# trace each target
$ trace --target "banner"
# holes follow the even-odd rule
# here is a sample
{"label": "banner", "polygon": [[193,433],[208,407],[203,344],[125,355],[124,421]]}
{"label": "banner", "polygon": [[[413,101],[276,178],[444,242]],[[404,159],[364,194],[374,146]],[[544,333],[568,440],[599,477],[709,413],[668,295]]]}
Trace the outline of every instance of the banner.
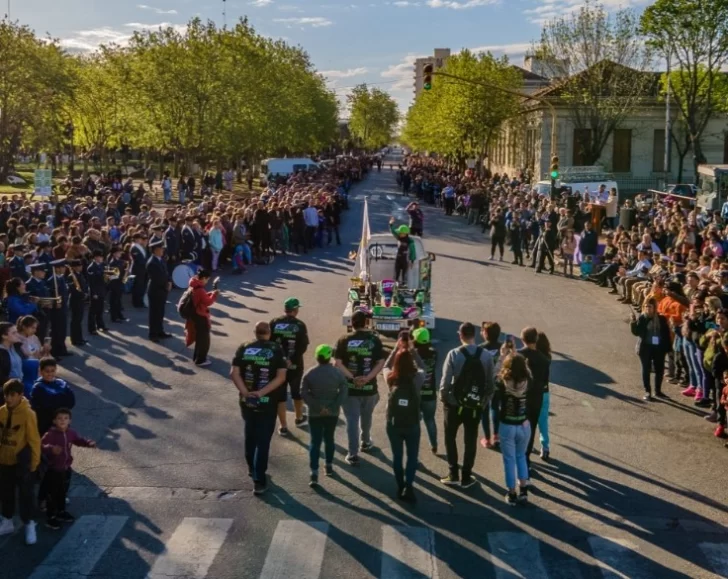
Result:
{"label": "banner", "polygon": [[365,197],[364,203],[363,220],[361,239],[357,255],[357,259],[354,271],[354,277],[362,277],[363,273],[367,273],[367,249],[371,236],[368,211],[368,201]]}
{"label": "banner", "polygon": [[41,196],[50,196],[52,193],[52,170],[48,169],[36,169],[34,172],[34,194]]}

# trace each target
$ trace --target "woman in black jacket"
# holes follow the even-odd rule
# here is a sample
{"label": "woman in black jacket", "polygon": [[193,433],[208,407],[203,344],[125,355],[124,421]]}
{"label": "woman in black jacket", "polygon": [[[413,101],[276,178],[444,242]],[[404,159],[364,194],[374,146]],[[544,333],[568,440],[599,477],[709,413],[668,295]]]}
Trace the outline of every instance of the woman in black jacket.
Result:
{"label": "woman in black jacket", "polygon": [[645,303],[643,312],[638,318],[632,313],[630,327],[632,332],[637,338],[636,350],[641,362],[643,385],[645,390],[644,401],[652,400],[652,391],[650,381],[650,374],[653,367],[655,374],[655,396],[662,398],[666,397],[661,389],[664,372],[664,363],[666,355],[671,349],[672,339],[668,322],[665,317],[657,313],[656,302],[654,298],[650,298]]}

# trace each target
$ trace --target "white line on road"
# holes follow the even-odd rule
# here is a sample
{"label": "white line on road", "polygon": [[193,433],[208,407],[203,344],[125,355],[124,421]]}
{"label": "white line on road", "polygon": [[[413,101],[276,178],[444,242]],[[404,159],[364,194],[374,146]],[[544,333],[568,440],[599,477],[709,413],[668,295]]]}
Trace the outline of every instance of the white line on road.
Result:
{"label": "white line on road", "polygon": [[426,527],[398,526],[382,526],[382,561],[380,578],[385,579],[438,579],[437,562],[435,554],[435,539],[433,530]]}
{"label": "white line on road", "polygon": [[711,567],[715,574],[722,578],[728,578],[728,544],[722,543],[699,543],[700,550],[701,550],[707,559]]}
{"label": "white line on road", "polygon": [[259,579],[288,579],[292,577],[299,579],[318,579],[321,571],[329,526],[326,522],[309,522],[290,520],[283,520],[278,523]]}
{"label": "white line on road", "polygon": [[630,541],[619,538],[607,538],[595,536],[591,536],[588,541],[593,554],[598,563],[604,579],[635,579],[653,577],[650,569],[646,568],[647,560],[637,553],[639,547]]}
{"label": "white line on road", "polygon": [[542,561],[539,543],[537,539],[524,532],[494,532],[487,535],[496,579],[511,579],[515,577],[527,579],[548,579],[548,575]]}
{"label": "white line on road", "polygon": [[91,574],[94,568],[102,556],[110,546],[127,521],[129,517],[121,516],[86,515],[79,518],[28,579],[58,579],[68,577],[83,577]]}
{"label": "white line on road", "polygon": [[177,527],[167,543],[163,552],[156,560],[151,570],[147,575],[147,579],[167,579],[171,578],[204,579],[224,542],[233,520],[221,518],[191,518],[185,518]]}

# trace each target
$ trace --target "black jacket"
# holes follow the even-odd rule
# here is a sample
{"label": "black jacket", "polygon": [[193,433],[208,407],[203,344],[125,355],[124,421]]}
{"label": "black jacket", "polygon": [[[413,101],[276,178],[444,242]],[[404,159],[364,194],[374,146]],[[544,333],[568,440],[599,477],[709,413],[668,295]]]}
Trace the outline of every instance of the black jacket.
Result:
{"label": "black jacket", "polygon": [[[638,338],[635,350],[638,355],[646,354],[652,346],[648,332],[648,318],[645,314],[641,314],[637,320],[631,322],[630,327],[632,334]],[[658,314],[657,316],[660,328],[659,335],[659,343],[656,347],[663,352],[667,353],[671,350],[672,344],[672,339],[668,322],[666,317]]]}

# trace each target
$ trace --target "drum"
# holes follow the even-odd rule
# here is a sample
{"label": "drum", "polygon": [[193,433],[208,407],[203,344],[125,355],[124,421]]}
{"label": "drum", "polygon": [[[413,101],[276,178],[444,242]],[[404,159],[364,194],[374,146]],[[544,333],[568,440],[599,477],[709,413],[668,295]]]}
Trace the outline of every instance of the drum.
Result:
{"label": "drum", "polygon": [[188,289],[190,279],[196,275],[200,268],[197,264],[191,263],[182,263],[177,265],[172,272],[172,281],[176,288],[183,289]]}

